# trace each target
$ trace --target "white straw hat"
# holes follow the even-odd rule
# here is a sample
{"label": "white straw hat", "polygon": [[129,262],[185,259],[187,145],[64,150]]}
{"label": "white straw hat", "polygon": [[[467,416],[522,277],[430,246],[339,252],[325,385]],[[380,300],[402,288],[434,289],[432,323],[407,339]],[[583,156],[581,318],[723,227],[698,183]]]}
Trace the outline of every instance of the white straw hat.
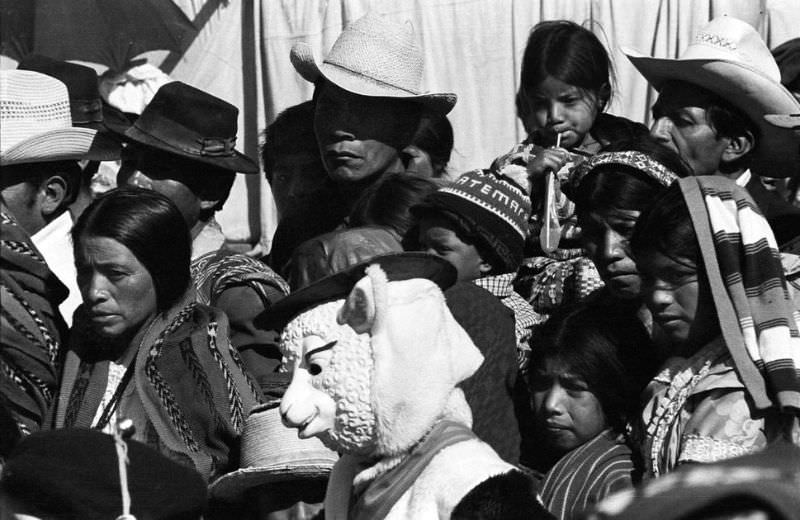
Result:
{"label": "white straw hat", "polygon": [[346,27],[336,41],[322,64],[318,65],[309,46],[303,42],[296,43],[291,50],[290,59],[297,72],[308,81],[315,82],[321,77],[350,92],[365,96],[407,99],[421,103],[437,113],[446,114],[452,109],[458,97],[452,93],[424,93],[421,89],[423,70],[423,55],[415,40],[413,26],[408,22],[404,24],[394,23],[377,14],[368,13]]}
{"label": "white straw hat", "polygon": [[769,124],[763,117],[767,114],[800,112],[800,103],[780,82],[780,71],[770,51],[757,31],[746,22],[729,16],[722,16],[712,20],[700,30],[695,39],[677,59],[655,58],[644,55],[634,50],[623,47],[623,51],[643,76],[659,91],[666,81],[679,80],[700,86],[722,97],[744,112],[761,133],[754,154],[754,167],[760,174],[775,177],[793,176],[798,167],[794,154],[785,153],[795,148],[793,132]]}
{"label": "white straw hat", "polygon": [[299,438],[295,429],[291,429],[282,424],[277,401],[254,408],[246,421],[241,438],[241,452],[240,469],[224,475],[212,483],[209,488],[210,494],[216,498],[230,501],[240,498],[247,489],[272,483],[303,480],[308,481],[317,481],[321,484],[320,489],[324,491],[328,476],[338,457],[337,453],[325,447],[320,440],[315,437],[304,439]]}
{"label": "white straw hat", "polygon": [[94,129],[73,127],[67,86],[57,79],[37,72],[22,70],[2,70],[0,74],[0,165],[86,159],[105,160],[109,158],[107,153],[94,151],[92,146],[96,133]]}

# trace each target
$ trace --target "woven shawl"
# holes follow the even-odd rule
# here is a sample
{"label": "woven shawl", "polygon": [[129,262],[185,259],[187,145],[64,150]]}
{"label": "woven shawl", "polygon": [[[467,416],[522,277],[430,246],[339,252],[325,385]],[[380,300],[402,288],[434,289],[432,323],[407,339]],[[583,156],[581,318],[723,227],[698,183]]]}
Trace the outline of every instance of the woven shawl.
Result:
{"label": "woven shawl", "polygon": [[724,339],[734,361],[738,373],[758,409],[773,407],[800,414],[800,336],[798,332],[800,313],[792,306],[773,233],[755,203],[744,189],[727,179],[715,176],[687,177],[678,181],[690,213],[705,264]]}
{"label": "woven shawl", "polygon": [[28,433],[38,430],[45,422],[48,408],[57,389],[58,363],[62,341],[66,333],[66,326],[58,310],[58,304],[66,298],[67,290],[51,271],[25,231],[14,219],[4,204],[0,203],[0,392],[2,399],[22,432]]}

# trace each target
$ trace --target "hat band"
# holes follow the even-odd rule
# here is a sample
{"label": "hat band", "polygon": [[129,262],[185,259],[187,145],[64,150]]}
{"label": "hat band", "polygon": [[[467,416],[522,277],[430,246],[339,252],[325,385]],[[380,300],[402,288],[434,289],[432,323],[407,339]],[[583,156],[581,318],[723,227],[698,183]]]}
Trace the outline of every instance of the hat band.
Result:
{"label": "hat band", "polygon": [[92,123],[103,123],[102,102],[100,99],[92,99],[90,100],[70,100],[70,110],[73,125],[87,124]]}
{"label": "hat band", "polygon": [[188,154],[206,157],[230,157],[235,156],[235,149],[236,137],[204,137],[199,135],[194,131],[177,122],[167,119],[160,119],[156,121],[143,121],[140,117],[134,125],[138,130],[163,143],[169,147],[178,149]]}

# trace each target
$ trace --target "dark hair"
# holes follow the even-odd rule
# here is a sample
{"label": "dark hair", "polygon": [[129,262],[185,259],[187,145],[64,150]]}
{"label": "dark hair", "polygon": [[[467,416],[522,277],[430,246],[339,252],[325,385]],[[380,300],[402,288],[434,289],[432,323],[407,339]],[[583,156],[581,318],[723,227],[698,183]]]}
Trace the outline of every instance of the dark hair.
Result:
{"label": "dark hair", "polygon": [[549,76],[579,88],[586,92],[595,93],[604,108],[611,96],[614,75],[612,64],[607,51],[596,35],[589,30],[573,22],[567,20],[543,21],[536,25],[530,33],[523,56],[519,92],[516,100],[519,117],[524,121],[527,117],[527,106],[522,92],[529,92],[534,89]]}
{"label": "dark hair", "polygon": [[418,128],[413,136],[410,144],[414,145],[429,154],[435,177],[442,177],[446,172],[446,167],[450,159],[454,143],[454,137],[452,125],[446,115],[432,112],[426,110],[422,115]]}
{"label": "dark hair", "polygon": [[40,188],[42,183],[51,177],[57,176],[63,179],[67,187],[65,197],[61,204],[61,208],[65,208],[76,200],[80,187],[81,170],[77,160],[64,160],[62,161],[55,161],[15,164],[2,166],[2,176],[6,185],[11,185],[20,182],[26,182]]}
{"label": "dark hair", "polygon": [[216,211],[221,210],[230,193],[236,175],[234,171],[190,159],[139,143],[131,143],[123,149],[122,160],[135,162],[137,168],[150,176],[157,175],[176,180],[185,185],[194,195],[203,200],[218,200],[217,204],[207,212],[201,213],[200,220],[208,220]]}
{"label": "dark hair", "polygon": [[383,226],[391,229],[402,239],[415,224],[416,220],[411,213],[410,208],[420,203],[429,195],[435,192],[440,187],[438,183],[430,179],[408,174],[403,172],[382,175],[364,190],[355,203],[349,217],[351,227],[366,226]]}
{"label": "dark hair", "polygon": [[[307,101],[288,108],[281,112],[272,123],[268,125],[264,133],[264,142],[261,148],[262,163],[267,181],[271,183],[276,156],[282,154],[302,152],[306,153],[310,152],[317,156],[319,155],[318,147],[313,127],[314,113],[315,106],[313,101]],[[324,168],[320,159],[320,172],[324,172]]]}
{"label": "dark hair", "polygon": [[[573,199],[580,214],[598,209],[603,210],[614,209],[641,212],[652,204],[654,200],[666,191],[666,187],[648,175],[631,166],[616,164],[604,164],[595,168],[585,176],[575,192]],[[691,175],[691,169],[676,152],[662,145],[649,136],[643,136],[634,140],[621,141],[605,147],[601,152],[637,151],[645,154],[682,178]]]}
{"label": "dark hair", "polygon": [[151,190],[133,187],[122,187],[107,192],[91,203],[79,218],[72,231],[73,242],[76,251],[83,237],[103,237],[112,239],[127,247],[148,271],[154,281],[158,310],[163,311],[178,301],[189,287],[190,275],[191,240],[187,226],[178,208],[165,196]]}
{"label": "dark hair", "polygon": [[689,259],[698,266],[702,265],[700,249],[688,209],[679,185],[675,183],[666,190],[663,195],[641,214],[635,226],[630,244],[632,257],[640,256],[644,253],[650,251],[658,252],[672,259],[683,263],[685,259]]}
{"label": "dark hair", "polygon": [[532,351],[529,375],[533,376],[535,366],[540,366],[548,359],[556,359],[564,365],[569,372],[583,379],[600,403],[609,425],[617,432],[624,433],[626,424],[637,416],[639,409],[639,396],[655,374],[659,361],[653,344],[644,326],[635,314],[611,311],[607,307],[579,304],[572,307],[563,308],[553,314],[531,339]]}

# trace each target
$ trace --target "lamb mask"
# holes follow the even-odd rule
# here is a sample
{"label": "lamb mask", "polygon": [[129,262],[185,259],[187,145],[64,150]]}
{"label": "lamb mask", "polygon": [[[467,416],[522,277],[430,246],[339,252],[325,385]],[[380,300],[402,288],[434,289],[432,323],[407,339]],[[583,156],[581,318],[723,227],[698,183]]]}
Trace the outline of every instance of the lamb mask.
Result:
{"label": "lamb mask", "polygon": [[298,428],[299,437],[319,436],[328,447],[344,453],[374,457],[400,454],[415,445],[444,414],[457,414],[464,422],[471,423],[471,417],[463,395],[456,385],[474,373],[484,359],[467,334],[450,313],[441,290],[432,281],[421,279],[389,282],[379,266],[373,264],[345,299],[319,305],[300,314],[286,326],[280,346],[294,375],[281,403],[281,414],[287,426]]}

